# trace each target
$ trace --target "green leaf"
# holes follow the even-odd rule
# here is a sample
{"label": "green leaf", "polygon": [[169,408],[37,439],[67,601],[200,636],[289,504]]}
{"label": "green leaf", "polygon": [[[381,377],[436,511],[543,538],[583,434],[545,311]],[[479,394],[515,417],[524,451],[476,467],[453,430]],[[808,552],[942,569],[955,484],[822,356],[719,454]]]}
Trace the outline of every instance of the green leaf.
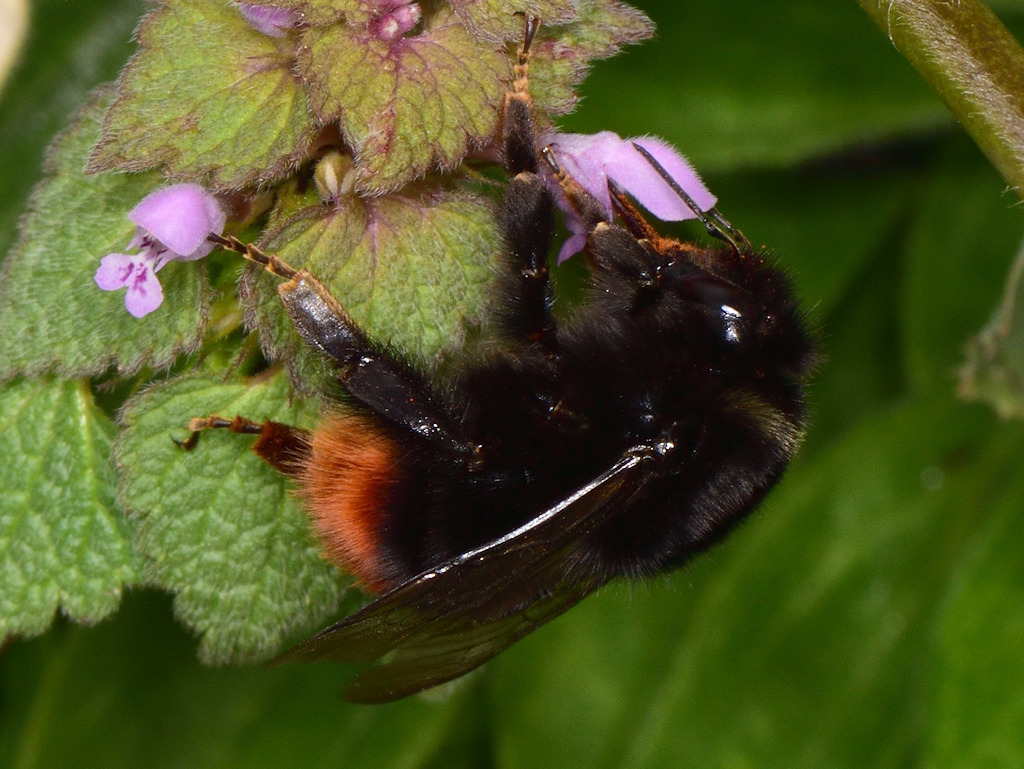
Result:
{"label": "green leaf", "polygon": [[[468,326],[479,321],[493,278],[493,268],[500,246],[489,201],[466,192],[452,191],[418,196],[410,194],[370,198],[346,197],[332,207],[323,205],[312,193],[306,194],[306,206],[297,206],[293,196],[283,195],[279,205],[286,211],[296,211],[280,222],[272,222],[265,246],[295,267],[307,269],[326,285],[359,325],[375,337],[422,361],[432,359],[440,350],[456,348],[463,340]],[[247,276],[244,288],[248,297],[248,320],[260,331],[262,344],[272,358],[282,358],[306,371],[304,360],[313,353],[303,346],[275,292],[280,279],[260,271]],[[309,379],[300,376],[298,385],[309,387]]]}
{"label": "green leaf", "polygon": [[[663,134],[685,149],[720,198],[721,211],[755,242],[773,248],[820,325],[825,359],[811,389],[812,426],[807,444],[784,484],[734,537],[675,578],[609,588],[499,657],[465,693],[460,705],[427,706],[417,699],[372,709],[347,706],[336,697],[345,670],[329,664],[275,669],[202,668],[195,660],[193,639],[167,616],[169,600],[151,593],[129,595],[119,615],[93,629],[61,626],[40,639],[8,645],[0,657],[0,765],[33,766],[396,766],[715,766],[913,767],[1021,766],[1020,541],[1020,426],[1000,424],[986,411],[924,394],[950,391],[962,341],[988,320],[1021,239],[1020,211],[978,153],[959,140],[948,112],[854,2],[722,0],[713,6],[684,0],[645,0],[644,8],[659,24],[659,39],[595,69],[573,129]],[[26,179],[23,144],[80,99],[98,49],[127,34],[96,24],[81,31],[65,0],[38,0],[45,36],[12,88],[24,110],[0,112],[0,150],[7,192]],[[1019,40],[1024,21],[1018,0],[999,0]],[[60,61],[69,65],[61,81],[33,79]],[[545,64],[537,53],[533,85],[542,86]],[[246,438],[215,433],[206,439],[246,443]],[[584,273],[586,265],[567,263],[554,271]],[[306,205],[275,216],[274,229]],[[233,347],[229,337],[206,362]]]}
{"label": "green leaf", "polygon": [[439,10],[429,19],[422,34],[390,41],[376,38],[367,27],[337,25],[310,29],[304,37],[299,59],[301,72],[309,85],[311,103],[321,123],[340,121],[344,138],[355,154],[360,190],[377,194],[400,187],[436,167],[446,171],[455,167],[470,150],[487,144],[497,128],[498,108],[510,72],[506,53],[493,44],[477,42],[451,12]]}
{"label": "green leaf", "polygon": [[58,610],[72,620],[92,624],[117,609],[123,588],[136,582],[139,564],[131,546],[129,524],[114,505],[114,475],[109,453],[115,427],[96,410],[86,385],[75,381],[22,380],[0,389],[0,486],[5,491],[0,511],[0,640],[12,634],[31,636],[46,631]]}
{"label": "green leaf", "polygon": [[587,76],[591,61],[615,55],[623,45],[640,42],[654,35],[654,25],[645,14],[629,5],[613,0],[578,0],[578,16],[570,23],[555,27],[542,27],[540,35],[532,50],[530,75],[531,93],[538,107],[552,114],[566,114],[574,110],[579,99],[575,89]]}
{"label": "green leaf", "polygon": [[205,326],[209,301],[203,268],[193,264],[169,264],[160,274],[166,298],[159,310],[142,319],[132,318],[124,308],[124,292],[102,292],[92,279],[103,255],[125,250],[136,231],[126,214],[160,181],[155,175],[106,174],[87,176],[83,171],[86,157],[99,132],[100,116],[110,100],[110,92],[101,90],[51,147],[46,166],[47,178],[37,186],[22,224],[19,243],[4,262],[0,285],[0,380],[20,373],[34,375],[54,371],[71,376],[96,375],[114,366],[122,373],[132,373],[147,365],[157,368],[169,366],[177,355],[197,349]]}
{"label": "green leaf", "polygon": [[574,21],[578,18],[577,6],[581,4],[578,0],[526,0],[516,3],[514,14],[506,0],[451,0],[450,5],[460,19],[479,40],[508,41],[518,44],[522,43],[524,31],[524,22],[521,14],[527,14],[541,18],[543,26],[550,26],[564,24]]}
{"label": "green leaf", "polygon": [[978,150],[963,137],[938,162],[919,201],[920,210],[908,235],[902,300],[907,303],[901,340],[906,349],[904,358],[908,380],[919,387],[940,384],[949,387],[962,356],[963,346],[974,332],[983,325],[1002,294],[1007,270],[1019,246],[1022,218],[1013,198],[1006,198],[1004,182],[990,166],[977,162]]}
{"label": "green leaf", "polygon": [[468,697],[460,694],[441,705],[416,698],[370,708],[343,702],[339,695],[346,671],[339,665],[290,665],[271,670],[265,668],[205,667],[195,661],[193,640],[172,620],[164,597],[145,593],[129,596],[117,618],[94,629],[69,628],[68,632],[5,649],[0,677],[4,698],[4,729],[0,731],[0,765],[22,769],[60,769],[74,767],[177,769],[184,767],[234,769],[372,767],[410,769],[424,766],[445,736],[467,716]]}
{"label": "green leaf", "polygon": [[1007,277],[1002,300],[987,325],[975,336],[970,339],[966,351],[966,359],[960,370],[960,395],[966,399],[987,402],[1004,418],[1024,418],[1024,305],[1024,295],[1020,285],[1024,272],[1024,247],[1018,253]]}
{"label": "green leaf", "polygon": [[213,414],[275,420],[294,425],[309,421],[309,408],[289,404],[287,378],[279,375],[258,382],[230,383],[204,378],[180,378],[153,388],[128,403],[122,417],[125,427],[115,446],[115,457],[122,470],[121,503],[137,520],[137,548],[146,558],[147,581],[176,593],[175,613],[201,636],[200,657],[209,662],[266,660],[300,631],[308,631],[337,609],[347,581],[322,558],[310,534],[308,520],[297,504],[284,477],[248,450],[253,439],[223,431],[207,431],[192,452],[179,448],[171,439],[185,439],[190,418]]}
{"label": "green leaf", "polygon": [[[978,531],[968,536],[963,557],[952,572],[951,591],[938,620],[936,663],[932,671],[934,684],[926,760],[929,767],[985,766],[1013,767],[1024,753],[1024,668],[1019,661],[1024,642],[1024,565],[1020,545],[1024,537],[1024,484],[1019,466],[1024,444],[1017,430],[1017,440],[994,443],[986,472],[961,500],[970,509],[982,502],[985,514]],[[992,484],[994,477],[1013,478],[1006,484]]]}
{"label": "green leaf", "polygon": [[141,47],[118,82],[118,97],[104,120],[103,134],[90,159],[89,172],[109,170],[138,171],[161,166],[168,177],[196,182],[221,191],[281,180],[310,154],[314,128],[303,89],[293,76],[294,41],[268,37],[254,30],[230,4],[213,0],[169,0],[146,16],[137,35]]}

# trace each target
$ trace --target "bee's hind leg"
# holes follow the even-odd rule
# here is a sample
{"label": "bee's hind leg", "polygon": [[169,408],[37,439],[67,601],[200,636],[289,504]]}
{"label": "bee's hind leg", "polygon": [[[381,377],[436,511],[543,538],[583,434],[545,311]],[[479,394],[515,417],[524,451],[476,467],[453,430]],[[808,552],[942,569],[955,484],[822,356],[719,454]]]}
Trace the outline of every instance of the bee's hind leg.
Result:
{"label": "bee's hind leg", "polygon": [[258,435],[252,448],[255,453],[280,472],[291,477],[298,477],[306,465],[310,450],[310,436],[308,431],[281,423],[268,420],[258,422],[239,416],[229,419],[215,415],[193,418],[189,423],[190,435],[183,440],[174,442],[181,448],[189,452],[195,448],[202,433],[207,430],[216,429],[225,429],[237,434]]}

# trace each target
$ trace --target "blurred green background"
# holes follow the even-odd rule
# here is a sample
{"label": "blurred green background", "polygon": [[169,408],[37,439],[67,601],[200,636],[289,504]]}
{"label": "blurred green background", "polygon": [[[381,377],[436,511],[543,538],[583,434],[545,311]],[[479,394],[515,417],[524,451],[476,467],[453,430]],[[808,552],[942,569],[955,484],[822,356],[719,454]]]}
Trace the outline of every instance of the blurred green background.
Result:
{"label": "blurred green background", "polygon": [[[143,590],[128,595],[116,617],[90,629],[61,623],[39,639],[12,642],[0,652],[0,767],[562,767],[1021,767],[1024,754],[1024,428],[954,396],[965,343],[993,314],[1024,231],[1021,203],[856,3],[809,0],[643,0],[639,4],[658,25],[658,37],[597,66],[567,129],[662,135],[684,150],[719,197],[719,208],[757,244],[769,244],[792,274],[821,332],[826,358],[811,387],[813,422],[806,446],[777,491],[727,543],[671,579],[609,588],[509,650],[440,704],[419,698],[378,707],[350,706],[338,698],[342,671],[332,666],[209,669],[195,661],[195,642],[172,619],[169,597]],[[114,77],[133,49],[129,36],[145,4],[136,0],[33,0],[31,38],[0,100],[0,253],[6,253],[47,144],[95,84]],[[992,5],[1020,40],[1024,35],[1024,5],[1007,1]]]}

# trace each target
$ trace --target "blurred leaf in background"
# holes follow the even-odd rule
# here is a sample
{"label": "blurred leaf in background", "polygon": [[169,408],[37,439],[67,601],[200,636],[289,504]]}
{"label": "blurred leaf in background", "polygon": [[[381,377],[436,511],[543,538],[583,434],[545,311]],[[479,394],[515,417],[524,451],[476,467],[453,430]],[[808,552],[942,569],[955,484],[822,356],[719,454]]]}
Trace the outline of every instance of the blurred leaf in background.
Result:
{"label": "blurred leaf in background", "polygon": [[[339,701],[340,666],[206,669],[195,660],[197,643],[173,622],[167,596],[139,589],[113,618],[94,628],[61,624],[39,639],[11,643],[0,656],[0,765],[26,767],[99,766],[702,767],[1024,766],[1024,472],[1024,427],[955,397],[964,344],[993,317],[1024,230],[1020,202],[914,71],[854,2],[822,4],[813,0],[644,0],[638,3],[658,26],[657,38],[601,64],[583,86],[584,100],[561,124],[569,130],[659,134],[683,149],[719,197],[719,208],[757,244],[768,244],[791,273],[821,332],[826,358],[812,388],[813,425],[805,448],[777,491],[728,542],[672,578],[609,588],[507,652],[440,705],[416,699],[379,707],[350,706]],[[132,50],[130,33],[145,5],[137,0],[74,0],[39,0],[32,5],[31,38],[0,100],[0,254],[14,243],[14,227],[41,166],[43,148],[98,83],[113,78]],[[1020,40],[1024,35],[1024,7],[1005,1],[992,6]]]}

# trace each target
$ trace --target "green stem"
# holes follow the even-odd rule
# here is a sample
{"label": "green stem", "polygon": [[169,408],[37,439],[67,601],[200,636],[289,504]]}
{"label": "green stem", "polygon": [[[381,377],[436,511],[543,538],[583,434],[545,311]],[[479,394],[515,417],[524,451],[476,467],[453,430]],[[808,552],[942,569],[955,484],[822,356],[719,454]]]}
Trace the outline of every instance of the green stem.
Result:
{"label": "green stem", "polygon": [[1015,191],[1024,197],[1024,50],[993,13],[980,0],[857,0],[895,45],[939,95]]}

